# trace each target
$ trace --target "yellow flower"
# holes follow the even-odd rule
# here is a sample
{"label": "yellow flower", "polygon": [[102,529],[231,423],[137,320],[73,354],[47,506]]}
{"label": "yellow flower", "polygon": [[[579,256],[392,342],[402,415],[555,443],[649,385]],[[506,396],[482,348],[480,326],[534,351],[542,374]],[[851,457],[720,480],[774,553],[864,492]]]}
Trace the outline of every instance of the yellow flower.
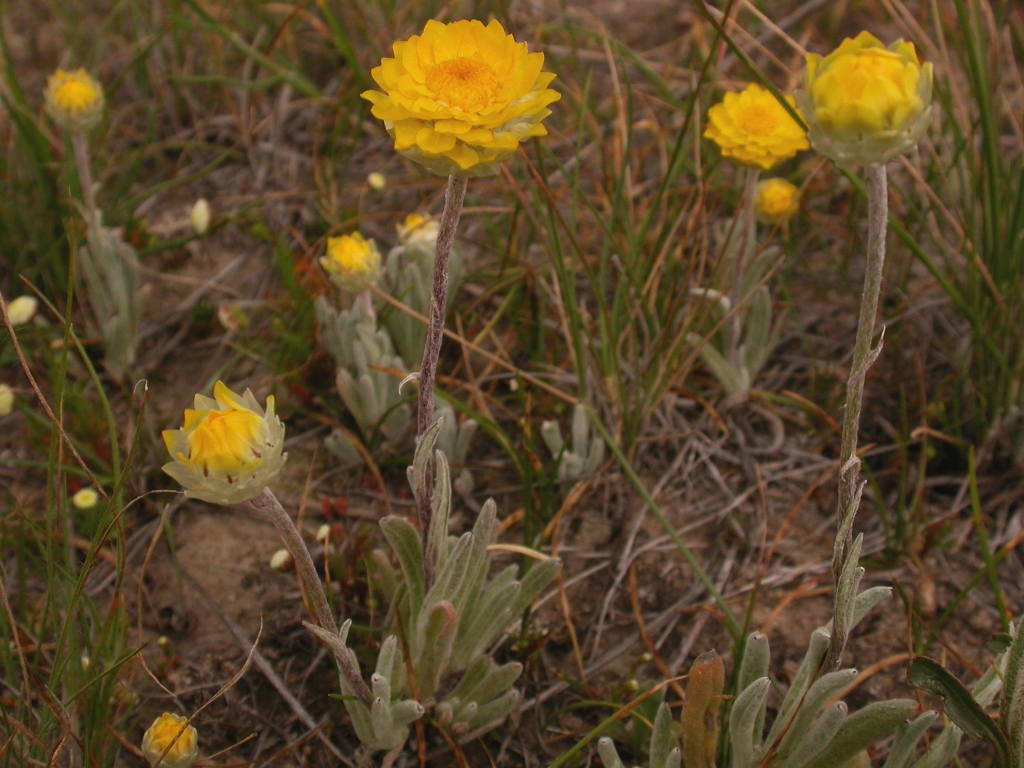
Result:
{"label": "yellow flower", "polygon": [[[722,101],[709,109],[707,126],[704,135],[718,144],[724,156],[744,165],[767,170],[810,147],[804,130],[769,91],[757,84],[750,84],[744,91],[737,93],[726,93]],[[787,103],[794,105],[793,96],[788,96]]]}
{"label": "yellow flower", "polygon": [[823,58],[815,54],[808,54],[804,88],[797,92],[797,99],[811,127],[810,140],[816,151],[845,166],[882,164],[909,150],[917,143],[930,122],[933,72],[931,63],[920,64],[913,44],[898,40],[887,48],[866,30],[853,39],[846,39],[834,52]]}
{"label": "yellow flower", "polygon": [[68,131],[87,131],[96,125],[101,117],[104,105],[104,95],[101,85],[88,74],[85,69],[69,71],[59,69],[47,79],[47,86],[44,96],[46,110],[54,121]]}
{"label": "yellow flower", "polygon": [[396,226],[399,239],[403,245],[416,244],[426,245],[432,248],[435,246],[439,230],[439,223],[434,217],[417,213],[410,213],[404,221]]}
{"label": "yellow flower", "polygon": [[28,323],[33,317],[37,311],[38,303],[37,298],[26,295],[17,298],[10,302],[8,306],[8,313],[12,326],[16,327]]}
{"label": "yellow flower", "polygon": [[173,460],[162,469],[186,488],[186,496],[218,504],[237,504],[251,499],[260,494],[282,467],[287,457],[282,451],[285,428],[274,412],[274,397],[269,395],[265,413],[249,389],[240,397],[219,380],[215,386],[213,399],[196,394],[195,409],[185,409],[183,428],[175,430],[166,430],[161,434]]}
{"label": "yellow flower", "polygon": [[14,392],[7,384],[0,384],[0,418],[7,416],[12,412],[14,400]]}
{"label": "yellow flower", "polygon": [[799,188],[783,178],[776,177],[763,180],[758,183],[755,199],[755,210],[758,220],[765,224],[773,224],[786,222],[800,209]]}
{"label": "yellow flower", "polygon": [[78,509],[83,510],[89,509],[95,506],[99,500],[99,495],[95,489],[88,487],[80,490],[72,496],[72,504]]}
{"label": "yellow flower", "polygon": [[189,768],[195,761],[198,755],[198,732],[191,724],[183,729],[187,722],[187,718],[165,712],[153,722],[149,729],[145,732],[142,744],[142,752],[153,768],[157,768],[157,762],[168,746],[173,744],[159,764],[159,768]]}
{"label": "yellow flower", "polygon": [[496,20],[485,26],[478,20],[443,23],[432,20],[427,22],[422,34],[394,44],[394,58],[386,58],[370,73],[383,92],[368,90],[361,95],[373,104],[372,113],[382,121],[395,142],[395,149],[437,175],[457,173],[473,177],[498,174],[499,164],[514,155],[521,141],[548,133],[541,122],[551,113],[547,106],[560,99],[560,94],[547,87],[556,75],[542,71],[544,54],[528,52],[526,43],[517,43]]}
{"label": "yellow flower", "polygon": [[381,268],[381,255],[374,241],[365,239],[359,231],[349,235],[328,238],[325,256],[320,259],[321,264],[334,284],[340,289],[355,292],[363,290],[365,286],[353,277],[357,276],[371,283],[375,283],[379,279]]}

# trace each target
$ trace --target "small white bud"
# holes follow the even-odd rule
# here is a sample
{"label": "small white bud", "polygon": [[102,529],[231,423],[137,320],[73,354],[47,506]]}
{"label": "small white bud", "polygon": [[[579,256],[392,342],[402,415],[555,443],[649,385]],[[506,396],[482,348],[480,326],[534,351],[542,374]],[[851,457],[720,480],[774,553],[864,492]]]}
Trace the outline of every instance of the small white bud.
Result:
{"label": "small white bud", "polygon": [[330,537],[330,524],[322,524],[318,529],[315,537],[317,541],[322,543],[326,543]]}
{"label": "small white bud", "polygon": [[0,384],[0,418],[7,416],[12,412],[14,400],[14,392],[7,384]]}
{"label": "small white bud", "polygon": [[512,393],[516,393],[519,388],[519,384],[518,379],[514,378],[510,378],[508,385],[509,389]]}
{"label": "small white bud", "polygon": [[366,179],[368,185],[373,191],[380,192],[385,188],[387,180],[383,173],[376,172],[371,172]]}
{"label": "small white bud", "polygon": [[37,310],[38,302],[36,298],[32,296],[25,295],[17,298],[10,302],[8,306],[8,314],[12,326],[16,327],[28,323],[34,316]]}
{"label": "small white bud", "polygon": [[87,672],[91,664],[91,659],[86,650],[83,650],[81,656],[81,665],[83,672]]}
{"label": "small white bud", "polygon": [[206,233],[211,219],[211,210],[208,202],[205,198],[201,198],[196,201],[191,210],[190,217],[191,225],[197,234],[202,235]]}
{"label": "small white bud", "polygon": [[288,572],[294,569],[295,564],[293,556],[285,549],[279,549],[273,555],[270,560],[270,567],[275,571],[282,573]]}

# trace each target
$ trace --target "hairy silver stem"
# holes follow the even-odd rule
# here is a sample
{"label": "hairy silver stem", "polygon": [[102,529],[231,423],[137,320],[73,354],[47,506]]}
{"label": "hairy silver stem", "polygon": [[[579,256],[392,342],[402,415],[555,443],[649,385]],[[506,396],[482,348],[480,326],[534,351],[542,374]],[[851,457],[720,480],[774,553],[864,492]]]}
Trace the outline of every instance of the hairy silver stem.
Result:
{"label": "hairy silver stem", "polygon": [[[417,442],[433,424],[434,395],[433,391],[436,378],[436,371],[443,335],[449,277],[449,258],[466,191],[468,178],[460,174],[452,174],[448,180],[444,208],[439,225],[434,264],[428,329],[420,367],[417,421]],[[423,551],[427,553],[427,538],[430,525],[433,481],[433,461],[429,459],[423,489],[415,489]],[[433,566],[426,557],[424,563],[425,583],[428,590],[432,582]]]}
{"label": "hairy silver stem", "polygon": [[[847,386],[839,462],[838,499],[838,513],[839,525],[835,541],[832,566],[834,582],[837,586],[853,542],[853,525],[859,505],[860,487],[860,462],[856,454],[864,388],[867,371],[880,350],[871,347],[883,273],[888,210],[886,170],[884,164],[868,167],[865,172],[868,195],[868,235],[865,277],[856,337]],[[823,672],[839,670],[848,637],[848,628],[842,617],[849,607],[838,604],[834,605],[833,630]]]}
{"label": "hairy silver stem", "polygon": [[756,237],[755,201],[760,170],[756,168],[748,168],[745,172],[743,197],[739,223],[739,233],[740,239],[735,262],[733,266],[733,275],[729,293],[730,309],[733,313],[729,334],[729,358],[734,370],[738,373],[743,370],[743,363],[739,357],[739,347],[742,334],[743,320],[738,308],[743,295],[742,280],[747,264],[747,256],[753,249]]}
{"label": "hairy silver stem", "polygon": [[82,190],[83,203],[90,218],[94,216],[96,210],[87,141],[84,132],[75,130],[72,134],[72,142],[79,179]]}
{"label": "hairy silver stem", "polygon": [[[297,571],[304,591],[308,597],[317,620],[321,627],[337,635],[338,629],[322,583],[316,571],[310,552],[291,518],[269,488],[264,488],[260,495],[248,502],[252,508],[268,516],[284,541],[295,562]],[[372,694],[347,654],[334,654],[342,673],[360,700],[368,707],[372,707]]]}

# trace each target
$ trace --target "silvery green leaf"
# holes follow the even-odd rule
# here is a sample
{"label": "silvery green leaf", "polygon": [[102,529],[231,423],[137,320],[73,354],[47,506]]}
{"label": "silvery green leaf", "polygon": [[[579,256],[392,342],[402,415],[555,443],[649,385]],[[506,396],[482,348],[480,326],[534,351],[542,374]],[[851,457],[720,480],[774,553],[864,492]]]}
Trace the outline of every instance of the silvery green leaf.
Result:
{"label": "silvery green leaf", "polygon": [[476,688],[492,671],[497,669],[497,664],[489,656],[478,656],[467,669],[455,689],[450,693],[446,699],[452,701],[457,700],[466,702],[469,698],[468,694]]}
{"label": "silvery green leaf", "polygon": [[511,662],[490,670],[484,678],[461,697],[464,700],[474,700],[481,706],[493,700],[506,691],[518,678],[522,671],[522,665],[517,662]]}
{"label": "silvery green leaf", "polygon": [[672,716],[668,704],[663,702],[659,707],[653,726],[650,742],[650,750],[651,768],[664,768],[668,760],[668,756],[673,749],[678,750],[679,742],[672,729]]}
{"label": "silvery green leaf", "polygon": [[374,673],[371,677],[371,689],[374,696],[388,703],[391,701],[391,688],[389,679],[378,673]]}
{"label": "silvery green leaf", "polygon": [[501,584],[501,589],[487,603],[482,603],[472,615],[470,624],[464,634],[460,635],[461,640],[459,657],[455,663],[460,667],[472,661],[476,654],[481,652],[495,640],[512,622],[515,615],[510,610],[521,590],[521,584],[514,582]]}
{"label": "silvery green leaf", "polygon": [[823,711],[817,721],[806,734],[795,746],[788,758],[784,760],[780,768],[803,768],[832,741],[847,716],[848,708],[845,702],[840,701]]}
{"label": "silvery green leaf", "polygon": [[475,481],[473,476],[469,469],[463,468],[452,485],[453,489],[464,499],[471,497],[475,487]]}
{"label": "silvery green leaf", "polygon": [[693,339],[690,343],[699,346],[699,355],[704,363],[718,381],[728,396],[739,394],[745,391],[742,380],[742,372],[736,371],[723,354],[714,347],[710,339],[706,343],[698,336],[695,344]]}
{"label": "silvery green leaf", "polygon": [[749,683],[738,695],[730,712],[729,729],[733,759],[732,768],[754,768],[761,758],[761,732],[768,693],[770,689],[770,678],[764,676]]}
{"label": "silvery green leaf", "polygon": [[578,403],[574,406],[571,426],[572,440],[572,452],[579,457],[585,457],[588,452],[588,446],[589,424],[585,407],[582,403]]}
{"label": "silvery green leaf", "polygon": [[467,458],[470,443],[478,427],[478,422],[473,419],[467,419],[462,424],[459,429],[457,442],[455,448],[455,454],[452,459],[461,464],[465,464]]}
{"label": "silvery green leaf", "polygon": [[434,480],[431,503],[432,512],[427,539],[427,560],[432,566],[431,571],[436,571],[444,566],[445,545],[448,537],[448,525],[451,506],[451,492],[450,477],[447,460],[441,451],[435,451],[435,465]]}
{"label": "silvery green leaf", "polygon": [[431,457],[438,433],[441,427],[440,422],[435,422],[426,433],[419,438],[415,451],[410,476],[410,484],[415,497],[419,500],[426,486],[425,479],[430,457]]}
{"label": "silvery green leaf", "polygon": [[902,725],[897,728],[893,744],[883,768],[908,768],[913,757],[918,742],[937,717],[937,712],[929,711],[922,714],[909,723]]}
{"label": "silvery green leaf", "polygon": [[[682,760],[682,755],[679,747],[676,747],[670,751],[663,764],[662,768],[680,768]],[[652,762],[652,768],[656,768],[655,767]]]}
{"label": "silvery green leaf", "polygon": [[954,724],[950,723],[939,734],[936,738],[932,740],[929,749],[921,759],[914,763],[913,768],[944,768],[952,762],[957,754],[963,732]]}
{"label": "silvery green leaf", "polygon": [[756,376],[768,358],[772,350],[768,348],[768,344],[772,328],[772,311],[770,294],[767,286],[762,286],[753,297],[750,310],[744,322],[744,338],[746,367],[752,378]]}
{"label": "silvery green leaf", "polygon": [[614,743],[610,737],[601,737],[598,742],[598,753],[605,768],[625,768],[615,748]]}
{"label": "silvery green leaf", "polygon": [[584,467],[584,475],[591,475],[597,472],[604,460],[605,454],[605,444],[600,435],[595,434],[591,442],[590,449]]}
{"label": "silvery green leaf", "polygon": [[796,706],[802,699],[812,679],[817,673],[828,647],[831,636],[830,632],[823,627],[819,627],[812,633],[806,654],[794,677],[789,689],[784,697],[765,743],[769,745],[774,744],[783,727],[789,720]]}
{"label": "silvery green leaf", "polygon": [[[345,707],[352,721],[357,736],[361,742],[371,748],[375,748],[377,740],[370,711],[361,701],[352,697],[351,693],[347,693],[344,702]],[[343,686],[343,693],[346,693]]]}
{"label": "silvery green leaf", "polygon": [[475,713],[468,721],[470,729],[476,729],[505,719],[518,705],[520,698],[520,692],[515,689],[510,689],[506,693],[487,704],[478,707]]}
{"label": "silvery green leaf", "polygon": [[564,445],[564,442],[558,422],[553,420],[544,420],[541,425],[541,436],[553,458],[557,460],[562,453]]}
{"label": "silvery green leaf", "polygon": [[361,404],[360,393],[356,383],[351,374],[345,369],[338,369],[336,376],[336,387],[342,400],[356,422],[361,425],[369,422]]}
{"label": "silvery green leaf", "polygon": [[395,727],[401,729],[418,719],[424,714],[424,708],[419,702],[409,699],[392,704],[390,710],[390,714]]}
{"label": "silvery green leaf", "polygon": [[424,595],[422,551],[419,534],[405,519],[395,516],[384,517],[380,522],[381,529],[397,557],[403,574],[405,584],[410,596],[410,614],[407,618],[408,626],[415,626],[418,619],[418,614]]}
{"label": "silvery green leaf", "polygon": [[421,697],[425,699],[433,695],[440,683],[441,677],[447,668],[458,625],[458,617],[450,603],[440,601],[428,611],[422,637],[422,647],[416,667],[416,675]]}
{"label": "silvery green leaf", "polygon": [[361,411],[366,420],[365,423],[360,423],[360,428],[365,434],[371,431],[373,426],[380,420],[383,412],[382,404],[377,396],[375,384],[368,374],[364,373],[357,378],[357,389]]}
{"label": "silvery green leaf", "polygon": [[461,617],[469,617],[475,606],[485,580],[490,561],[488,548],[496,539],[498,530],[496,506],[492,498],[484,503],[473,529],[473,544],[468,568],[460,590],[454,597],[452,602]]}
{"label": "silvery green leaf", "polygon": [[351,439],[344,433],[339,430],[334,430],[324,439],[324,444],[328,451],[342,461],[343,465],[350,466],[357,466],[362,464],[364,460],[362,455],[355,446]]}
{"label": "silvery green leaf", "polygon": [[475,716],[479,706],[474,700],[466,703],[455,709],[453,719],[454,723],[460,723],[468,727],[468,724]]}
{"label": "silvery green leaf", "polygon": [[[745,690],[753,681],[769,676],[770,646],[767,636],[759,632],[753,632],[747,639],[740,671],[739,684],[739,690]],[[757,718],[752,729],[752,743],[756,746],[760,746],[763,734],[766,714],[766,699],[761,703]]]}
{"label": "silvery green leaf", "polygon": [[440,572],[436,573],[434,583],[424,600],[424,605],[429,607],[440,601],[450,602],[461,586],[470,563],[473,541],[473,536],[471,532],[467,532],[460,537],[452,551],[445,560]]}
{"label": "silvery green leaf", "polygon": [[882,600],[889,597],[892,592],[892,588],[885,586],[879,586],[870,588],[858,594],[855,600],[851,629],[857,625],[869,611],[877,605]]}
{"label": "silvery green leaf", "polygon": [[439,726],[446,727],[450,726],[453,720],[453,706],[459,702],[455,700],[451,702],[447,701],[437,704],[434,709],[434,716]]}
{"label": "silvery green leaf", "polygon": [[778,754],[783,761],[790,755],[793,749],[806,733],[821,709],[834,696],[850,684],[857,677],[857,670],[848,669],[825,674],[820,677],[811,685],[787,727],[786,733],[782,738],[777,749]]}
{"label": "silvery green leaf", "polygon": [[1012,764],[1016,768],[1024,765],[1024,631],[1017,627],[1013,641],[1005,655],[1004,695],[1000,718],[1008,738]]}
{"label": "silvery green leaf", "polygon": [[533,565],[527,573],[520,581],[521,589],[512,604],[510,614],[514,618],[523,612],[540,592],[549,585],[561,569],[561,560],[557,558],[550,558]]}
{"label": "silvery green leaf", "polygon": [[[376,669],[375,672],[389,682],[391,681],[397,655],[397,650],[398,644],[396,636],[391,635],[384,640],[378,653]],[[378,694],[387,701],[390,702],[390,696],[385,696]]]}
{"label": "silvery green leaf", "polygon": [[374,549],[372,554],[380,583],[381,590],[387,603],[390,605],[394,603],[398,588],[397,576],[386,553],[379,549]]}
{"label": "silvery green leaf", "polygon": [[557,476],[559,480],[569,480],[582,477],[584,473],[585,459],[572,452],[564,452],[558,467]]}
{"label": "silvery green leaf", "polygon": [[847,717],[828,746],[808,764],[808,768],[834,768],[841,765],[871,745],[883,739],[917,711],[917,702],[910,700],[897,699],[877,702],[868,705]]}

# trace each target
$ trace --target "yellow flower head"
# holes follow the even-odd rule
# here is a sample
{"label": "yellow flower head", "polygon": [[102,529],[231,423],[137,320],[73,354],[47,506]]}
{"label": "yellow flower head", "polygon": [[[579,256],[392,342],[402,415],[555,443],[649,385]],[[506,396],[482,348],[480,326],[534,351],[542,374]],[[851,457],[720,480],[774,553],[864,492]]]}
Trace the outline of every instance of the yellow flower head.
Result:
{"label": "yellow flower head", "polygon": [[374,241],[365,239],[359,231],[349,235],[328,238],[325,256],[320,259],[321,264],[334,284],[340,289],[355,292],[363,290],[364,285],[353,277],[357,276],[371,283],[376,282],[380,275],[381,267],[381,255]]}
{"label": "yellow flower head", "polygon": [[186,496],[218,504],[237,504],[258,496],[282,467],[287,457],[282,451],[285,428],[274,412],[274,397],[269,395],[265,413],[249,389],[240,397],[219,380],[214,389],[214,398],[195,395],[195,409],[185,409],[183,428],[165,431],[161,434],[173,460],[162,469],[186,488]]}
{"label": "yellow flower head", "polygon": [[17,298],[10,302],[7,308],[9,318],[11,322],[12,326],[16,327],[28,323],[34,316],[38,307],[38,300],[32,296],[25,295]]}
{"label": "yellow flower head", "polygon": [[758,220],[762,223],[771,225],[788,221],[799,209],[799,188],[783,178],[776,177],[763,180],[758,183],[755,199],[755,210]]}
{"label": "yellow flower head", "polygon": [[[744,165],[767,170],[792,157],[798,152],[810,148],[804,130],[769,91],[757,84],[750,84],[744,91],[737,93],[726,93],[722,101],[709,109],[707,126],[704,135],[718,144],[724,156]],[[794,105],[793,96],[788,96],[787,103]]]}
{"label": "yellow flower head", "polygon": [[88,487],[80,490],[73,495],[72,500],[73,505],[78,509],[83,510],[89,509],[95,506],[99,500],[99,495],[95,489]]}
{"label": "yellow flower head", "polygon": [[394,58],[386,58],[370,73],[383,92],[368,90],[361,95],[373,104],[372,114],[382,120],[395,142],[395,149],[437,175],[457,173],[473,177],[498,174],[499,164],[514,155],[521,141],[548,133],[541,122],[551,113],[547,106],[560,99],[560,94],[548,87],[556,75],[542,71],[544,54],[528,52],[526,43],[517,43],[496,20],[485,26],[478,20],[443,23],[434,20],[428,21],[422,34],[394,44]]}
{"label": "yellow flower head", "polygon": [[157,762],[164,751],[168,750],[159,764],[159,768],[189,768],[195,761],[198,755],[198,732],[191,724],[183,729],[187,722],[187,718],[166,712],[157,718],[145,733],[142,744],[142,752],[153,768],[157,768]]}
{"label": "yellow flower head", "polygon": [[811,127],[810,140],[816,150],[843,166],[883,164],[909,150],[917,143],[930,122],[933,72],[931,63],[920,64],[913,44],[898,40],[887,48],[874,36],[864,30],[855,39],[846,39],[835,51],[825,57],[808,53],[804,87],[796,95]]}
{"label": "yellow flower head", "polygon": [[432,248],[435,246],[439,230],[439,222],[431,216],[417,213],[412,213],[407,215],[404,221],[396,226],[399,239],[403,245],[416,244],[426,245]]}
{"label": "yellow flower head", "polygon": [[104,95],[101,85],[88,74],[85,69],[69,71],[59,69],[47,79],[47,86],[44,96],[46,110],[54,121],[68,131],[87,131],[96,125],[101,117],[104,105]]}

